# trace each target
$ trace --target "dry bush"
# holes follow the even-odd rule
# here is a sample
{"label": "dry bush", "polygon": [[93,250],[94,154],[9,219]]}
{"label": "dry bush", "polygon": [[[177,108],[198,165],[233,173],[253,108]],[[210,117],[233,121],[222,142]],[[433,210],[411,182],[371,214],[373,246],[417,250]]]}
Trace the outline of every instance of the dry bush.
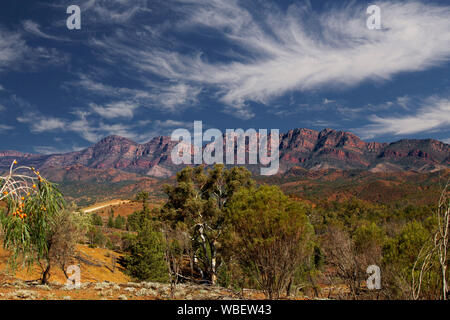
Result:
{"label": "dry bush", "polygon": [[77,243],[81,241],[85,232],[86,228],[82,217],[76,213],[68,210],[62,210],[56,214],[48,231],[49,235],[48,236],[49,241],[48,248],[48,254],[44,262],[40,264],[44,272],[47,270],[48,278],[50,275],[50,270],[53,265],[55,265],[61,268],[67,278],[66,270],[69,265],[72,264],[75,253],[75,247]]}
{"label": "dry bush", "polygon": [[322,248],[325,255],[326,263],[332,268],[335,275],[344,282],[349,289],[352,298],[357,299],[361,297],[368,298],[373,297],[376,292],[370,293],[366,291],[363,296],[362,284],[368,277],[366,272],[368,265],[380,265],[382,246],[382,234],[374,235],[373,229],[362,227],[356,230],[353,240],[347,232],[335,226],[330,226],[323,239],[323,244]]}

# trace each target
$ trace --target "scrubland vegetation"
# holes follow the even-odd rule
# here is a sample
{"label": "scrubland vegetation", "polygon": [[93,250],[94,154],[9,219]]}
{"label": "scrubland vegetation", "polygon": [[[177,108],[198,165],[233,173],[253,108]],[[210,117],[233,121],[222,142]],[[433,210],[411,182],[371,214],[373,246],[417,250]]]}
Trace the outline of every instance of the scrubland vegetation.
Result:
{"label": "scrubland vegetation", "polygon": [[[288,197],[277,186],[257,185],[247,169],[236,167],[229,169],[219,165],[209,169],[187,167],[177,174],[175,183],[164,187],[166,199],[162,206],[149,208],[149,193],[140,192],[134,200],[140,202],[142,208],[125,218],[110,211],[105,218],[95,213],[84,214],[67,204],[56,187],[30,168],[20,170],[35,172],[30,179],[20,183],[19,170],[1,179],[2,198],[7,204],[1,215],[3,246],[13,252],[11,263],[12,270],[20,263],[32,264],[37,263],[42,266],[42,283],[48,282],[53,268],[66,269],[72,257],[75,244],[81,242],[125,253],[121,263],[125,273],[137,280],[170,283],[173,292],[180,283],[192,283],[224,287],[239,291],[248,288],[260,289],[270,299],[295,297],[347,299],[446,299],[448,292],[448,249],[449,207],[448,189],[444,187],[439,203],[434,206],[387,205],[370,203],[353,198],[345,201],[311,203]],[[378,265],[381,270],[381,290],[369,290],[366,286],[368,265]]]}

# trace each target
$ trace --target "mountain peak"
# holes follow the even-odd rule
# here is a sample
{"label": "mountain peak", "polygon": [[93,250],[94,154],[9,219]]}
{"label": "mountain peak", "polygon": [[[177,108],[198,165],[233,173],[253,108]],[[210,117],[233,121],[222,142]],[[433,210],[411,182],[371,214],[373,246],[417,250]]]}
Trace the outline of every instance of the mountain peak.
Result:
{"label": "mountain peak", "polygon": [[117,135],[112,135],[108,136],[99,141],[96,145],[115,144],[120,143],[124,143],[136,145],[137,143],[133,141],[130,139]]}

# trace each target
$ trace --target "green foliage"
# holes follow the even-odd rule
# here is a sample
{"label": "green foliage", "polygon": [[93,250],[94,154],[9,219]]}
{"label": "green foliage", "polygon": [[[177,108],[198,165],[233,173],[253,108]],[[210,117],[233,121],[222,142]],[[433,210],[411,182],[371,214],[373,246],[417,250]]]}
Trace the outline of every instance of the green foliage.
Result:
{"label": "green foliage", "polygon": [[82,234],[85,234],[88,230],[91,225],[92,227],[92,220],[90,214],[85,213],[80,211],[74,211],[72,214],[72,219],[74,223],[79,229]]}
{"label": "green foliage", "polygon": [[317,232],[325,232],[330,225],[336,226],[343,230],[353,234],[358,227],[364,224],[377,223],[380,221],[388,221],[392,217],[390,209],[385,206],[372,204],[352,197],[350,200],[339,202],[330,202],[322,203],[319,207],[314,210],[314,215],[313,220],[316,226]]}
{"label": "green foliage", "polygon": [[[13,254],[10,263],[13,268],[16,266],[17,258],[21,257],[26,264],[30,266],[34,262],[46,258],[49,250],[51,235],[50,231],[56,215],[65,208],[65,202],[63,197],[55,185],[41,178],[36,186],[36,192],[23,199],[22,204],[8,199],[8,207],[7,211],[2,213],[0,220],[3,231],[3,241],[5,249],[11,250]],[[24,212],[21,219],[19,212]]]}
{"label": "green foliage", "polygon": [[114,228],[119,229],[123,229],[126,223],[126,219],[123,217],[119,215],[115,218],[113,225]]}
{"label": "green foliage", "polygon": [[111,210],[109,216],[108,215],[107,227],[109,228],[113,228],[115,227],[114,220],[114,214],[113,210]]}
{"label": "green foliage", "polygon": [[92,225],[97,226],[103,226],[103,221],[101,217],[101,216],[96,213],[92,213],[91,216],[91,221]]}
{"label": "green foliage", "polygon": [[165,258],[165,245],[163,235],[159,232],[155,231],[152,225],[148,222],[143,226],[141,227],[137,235],[134,239],[132,239],[128,249],[129,251],[124,260],[127,274],[140,281],[144,281],[167,282],[169,277],[167,265]]}
{"label": "green foliage", "polygon": [[403,173],[394,173],[382,176],[378,173],[371,173],[364,170],[349,170],[343,171],[335,169],[328,170],[312,175],[309,170],[301,168],[293,168],[285,174],[262,177],[256,177],[257,181],[261,183],[280,185],[286,194],[293,195],[317,204],[326,199],[335,199],[338,195],[341,201],[351,194],[355,195],[358,199],[376,204],[405,206],[410,205],[414,212],[418,213],[415,209],[424,205],[433,205],[437,203],[441,189],[441,183],[449,178],[449,172],[439,171],[428,173],[415,173],[411,171]]}
{"label": "green foliage", "polygon": [[306,215],[307,207],[301,203],[290,200],[277,186],[262,186],[258,188],[242,188],[234,195],[228,207],[229,216],[227,217],[232,232],[228,243],[232,248],[242,267],[249,277],[255,278],[260,286],[270,298],[279,297],[282,290],[286,289],[294,277],[295,271],[301,271],[299,266],[310,260],[314,247],[313,239],[314,230]]}
{"label": "green foliage", "polygon": [[103,248],[106,246],[107,242],[107,238],[99,227],[95,226],[91,226],[88,231],[87,235],[89,239],[90,248],[91,247],[99,247]]}
{"label": "green foliage", "polygon": [[[373,222],[371,223],[367,223],[363,224],[356,229],[352,237],[354,244],[356,253],[370,252],[372,248],[381,248],[385,240],[385,234],[382,228],[378,226]],[[374,256],[377,253],[372,252]]]}
{"label": "green foliage", "polygon": [[223,287],[227,288],[231,288],[236,291],[246,288],[256,287],[256,283],[254,279],[250,279],[243,271],[241,267],[238,262],[231,259],[223,259],[225,260],[220,267],[218,271],[218,284]]}
{"label": "green foliage", "polygon": [[204,167],[188,167],[177,173],[177,182],[175,186],[164,186],[168,199],[161,211],[162,218],[172,230],[180,229],[187,231],[192,242],[193,254],[199,261],[197,266],[202,272],[204,277],[214,284],[217,276],[217,269],[221,263],[221,246],[220,241],[226,230],[225,219],[227,205],[234,193],[242,187],[248,187],[254,184],[249,171],[241,167],[234,167],[228,171],[223,165],[217,165],[205,172]]}
{"label": "green foliage", "polygon": [[416,221],[414,221],[407,224],[403,229],[401,233],[387,241],[383,249],[383,261],[387,264],[397,264],[403,266],[404,269],[411,270],[420,249],[424,244],[431,234],[424,228],[422,224]]}
{"label": "green foliage", "polygon": [[123,217],[119,215],[115,218],[114,217],[114,211],[111,209],[110,213],[108,217],[107,226],[109,228],[123,229],[125,227],[126,223],[126,219]]}
{"label": "green foliage", "polygon": [[[386,275],[387,287],[392,298],[397,298],[408,299],[412,298],[412,273],[413,267],[419,255],[420,250],[429,240],[431,236],[430,232],[420,222],[414,221],[405,225],[399,234],[394,237],[387,240],[383,248],[383,264],[386,271],[385,274]],[[437,263],[432,263],[429,268],[427,275],[424,279],[422,286],[422,293],[425,298],[431,299],[435,299],[439,297],[440,293],[439,287],[440,283],[439,276],[439,269]],[[419,271],[416,267],[415,275],[417,278]],[[419,259],[419,266],[421,262]]]}
{"label": "green foliage", "polygon": [[140,230],[143,225],[145,225],[145,224],[147,220],[151,220],[151,216],[149,211],[147,210],[143,210],[141,211],[137,211],[132,213],[131,215],[127,216],[127,220],[126,225],[127,230],[136,232]]}
{"label": "green foliage", "polygon": [[149,192],[143,191],[141,191],[136,195],[135,200],[137,201],[141,201],[143,206],[142,210],[144,211],[144,212],[148,210],[148,206],[147,202],[149,198],[150,197]]}

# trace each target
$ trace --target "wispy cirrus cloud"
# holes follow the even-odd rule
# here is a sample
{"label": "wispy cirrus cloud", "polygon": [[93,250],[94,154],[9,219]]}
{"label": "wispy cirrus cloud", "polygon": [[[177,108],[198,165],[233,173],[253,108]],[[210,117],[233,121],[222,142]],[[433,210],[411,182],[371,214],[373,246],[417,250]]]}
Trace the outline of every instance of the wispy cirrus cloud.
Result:
{"label": "wispy cirrus cloud", "polygon": [[52,35],[44,32],[41,28],[39,24],[31,20],[26,20],[22,22],[23,27],[25,31],[36,36],[52,40],[61,41],[68,41],[68,39]]}
{"label": "wispy cirrus cloud", "polygon": [[238,58],[231,57],[226,61],[216,61],[199,50],[182,53],[168,49],[159,43],[140,41],[125,33],[91,41],[94,47],[105,50],[105,56],[120,58],[142,74],[153,75],[166,79],[201,86],[211,86],[217,88],[219,100],[239,116],[246,113],[248,117],[253,116],[246,103],[253,101],[266,104],[272,99],[293,90],[306,91],[318,89],[328,86],[348,88],[369,80],[376,81],[385,81],[400,73],[421,71],[441,64],[450,58],[450,7],[418,1],[399,2],[395,1],[378,1],[382,11],[383,30],[369,30],[366,26],[366,5],[337,6],[321,13],[314,12],[308,5],[291,5],[285,13],[273,5],[248,8],[238,1],[200,0],[179,0],[176,12],[184,17],[174,25],[185,33],[201,34],[203,30],[211,30],[218,33],[239,52]]}
{"label": "wispy cirrus cloud", "polygon": [[27,49],[27,46],[20,33],[16,32],[11,32],[4,29],[0,28],[0,72],[5,68],[9,67],[13,64],[21,61],[26,53]]}
{"label": "wispy cirrus cloud", "polygon": [[90,103],[89,105],[94,112],[98,114],[102,117],[107,119],[122,118],[132,118],[134,114],[134,110],[139,106],[133,102],[125,101],[118,101],[111,103],[107,104],[104,106],[100,106],[94,103]]}
{"label": "wispy cirrus cloud", "polygon": [[136,135],[130,132],[130,127],[123,124],[109,124],[93,119],[87,117],[91,114],[87,112],[77,111],[73,113],[74,117],[72,119],[66,118],[59,118],[49,117],[39,113],[28,114],[27,116],[18,117],[17,120],[21,123],[27,124],[32,133],[37,134],[47,132],[70,132],[78,135],[85,140],[92,143],[98,142],[102,138],[108,135],[114,134],[121,135],[125,137],[133,138]]}
{"label": "wispy cirrus cloud", "polygon": [[20,70],[26,67],[27,71],[39,69],[44,66],[53,65],[61,65],[68,62],[70,59],[70,55],[66,53],[63,53],[54,48],[48,48],[41,46],[30,46],[25,40],[22,32],[16,31],[12,31],[5,29],[0,26],[0,72],[7,69],[14,70]]}
{"label": "wispy cirrus cloud", "polygon": [[60,154],[72,152],[77,151],[84,149],[85,148],[77,145],[73,145],[72,147],[67,147],[47,146],[35,146],[33,147],[34,151],[40,154],[46,154],[44,155],[53,154]]}
{"label": "wispy cirrus cloud", "polygon": [[12,130],[13,128],[12,126],[3,124],[0,124],[0,132],[6,131],[8,130]]}
{"label": "wispy cirrus cloud", "polygon": [[183,83],[174,84],[167,86],[161,86],[153,87],[153,89],[149,96],[153,103],[158,105],[172,112],[176,112],[177,111],[184,106],[191,106],[197,102],[197,96],[201,93],[201,88],[196,87],[188,85]]}
{"label": "wispy cirrus cloud", "polygon": [[48,131],[52,131],[58,129],[64,129],[67,125],[65,121],[54,117],[44,117],[35,113],[28,113],[27,117],[23,116],[16,117],[18,122],[23,123],[29,124],[30,131],[34,133],[40,133]]}
{"label": "wispy cirrus cloud", "polygon": [[88,13],[97,22],[110,24],[111,23],[125,23],[132,19],[138,14],[151,11],[151,2],[144,0],[88,0],[87,2],[80,4],[83,11]]}
{"label": "wispy cirrus cloud", "polygon": [[371,123],[364,127],[356,129],[354,131],[358,133],[364,138],[371,138],[388,134],[399,135],[409,135],[419,133],[430,132],[450,127],[450,99],[437,97],[430,97],[421,102],[420,106],[413,112],[409,114],[396,115],[383,117],[375,115],[370,116],[369,120]]}
{"label": "wispy cirrus cloud", "polygon": [[[189,128],[193,124],[184,121],[168,119],[163,120],[153,119],[152,120],[130,121],[124,123],[118,122],[113,123],[104,121],[104,119],[112,119],[116,118],[99,114],[108,110],[92,110],[88,111],[82,110],[78,110],[68,113],[66,117],[55,117],[43,114],[35,109],[31,104],[20,98],[14,97],[13,101],[24,111],[22,115],[16,118],[18,122],[27,125],[31,133],[35,134],[48,133],[74,133],[90,143],[95,143],[109,135],[119,135],[133,140],[140,143],[148,142],[151,138],[161,135],[169,135],[172,130],[180,127]],[[55,149],[51,149],[51,146],[41,146],[36,151],[40,153],[54,153]],[[120,112],[114,109],[120,106],[113,106],[109,113],[115,113],[118,117]],[[12,127],[0,125],[0,130],[12,129]]]}
{"label": "wispy cirrus cloud", "polygon": [[136,89],[112,86],[96,80],[86,75],[79,75],[79,80],[68,83],[69,86],[81,88],[97,96],[103,97],[113,100],[105,106],[99,106],[92,102],[90,106],[93,110],[106,118],[125,117],[132,117],[134,111],[140,107],[154,108],[166,112],[178,112],[182,109],[194,105],[198,100],[198,96],[201,92],[201,88],[182,83],[159,83],[147,80],[141,81],[141,89]]}

